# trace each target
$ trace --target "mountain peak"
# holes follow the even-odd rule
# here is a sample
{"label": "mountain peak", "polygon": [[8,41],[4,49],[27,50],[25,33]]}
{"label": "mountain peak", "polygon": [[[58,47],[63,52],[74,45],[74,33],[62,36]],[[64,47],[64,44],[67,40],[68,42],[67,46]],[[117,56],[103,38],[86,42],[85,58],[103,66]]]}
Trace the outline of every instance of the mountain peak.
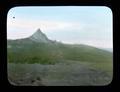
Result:
{"label": "mountain peak", "polygon": [[42,33],[39,27],[35,33]]}
{"label": "mountain peak", "polygon": [[31,37],[30,35],[30,39],[36,42],[40,42],[47,43],[49,42],[49,40],[45,34],[43,33],[42,32],[40,29],[41,28],[37,29],[37,30]]}

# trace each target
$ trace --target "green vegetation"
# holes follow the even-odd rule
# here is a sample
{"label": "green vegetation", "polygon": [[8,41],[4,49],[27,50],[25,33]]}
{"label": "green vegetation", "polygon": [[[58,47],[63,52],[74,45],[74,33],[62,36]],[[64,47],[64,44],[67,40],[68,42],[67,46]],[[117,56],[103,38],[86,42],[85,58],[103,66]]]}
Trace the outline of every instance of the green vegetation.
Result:
{"label": "green vegetation", "polygon": [[9,42],[9,45],[11,45],[11,48],[8,48],[8,62],[15,63],[28,63],[32,64],[32,63],[49,64],[54,64],[60,61],[65,60],[69,60],[89,62],[98,62],[96,63],[103,62],[111,62],[112,60],[112,53],[96,48],[85,45],[71,45],[59,43],[53,43],[49,44],[45,43],[28,43],[16,41],[17,42]]}
{"label": "green vegetation", "polygon": [[85,45],[80,44],[82,45],[75,44],[71,45],[69,44],[65,44],[58,42],[49,40],[49,39],[44,42],[43,37],[44,39],[44,36],[40,37],[40,31],[33,35],[36,37],[37,36],[37,39],[34,39],[34,37],[16,40],[9,40],[7,41],[8,47],[7,47],[8,67],[8,76],[10,83],[12,83],[16,85],[39,85],[37,86],[44,85],[68,85],[66,86],[73,85],[71,86],[80,85],[105,85],[110,83],[112,79],[113,69],[113,57],[112,53],[101,49]]}

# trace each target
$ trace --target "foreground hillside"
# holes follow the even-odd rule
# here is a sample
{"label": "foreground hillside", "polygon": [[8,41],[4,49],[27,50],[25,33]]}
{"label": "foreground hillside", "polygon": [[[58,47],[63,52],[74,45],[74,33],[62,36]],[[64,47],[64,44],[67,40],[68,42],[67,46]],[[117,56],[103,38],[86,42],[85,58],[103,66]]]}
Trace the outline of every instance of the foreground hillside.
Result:
{"label": "foreground hillside", "polygon": [[8,74],[9,82],[13,85],[23,85],[40,86],[80,86],[82,85],[87,86],[91,86],[100,85],[98,86],[104,85],[108,85],[112,80],[112,71],[108,73],[108,71],[101,70],[94,67],[89,64],[91,63],[75,62],[74,64],[74,61],[65,61],[68,63],[61,63],[53,65],[49,65],[35,64],[19,64],[9,63],[8,66]]}
{"label": "foreground hillside", "polygon": [[93,62],[108,62],[112,61],[112,54],[113,53],[109,52],[96,48],[84,45],[70,45],[58,43],[49,44],[43,43],[32,43],[28,44],[26,43],[22,43],[17,41],[17,43],[11,43],[11,48],[8,49],[8,60],[9,62],[20,63],[39,63],[44,64],[42,63],[46,64],[49,63],[53,64],[57,62],[55,61],[64,60],[72,60],[88,62],[90,61]]}
{"label": "foreground hillside", "polygon": [[43,86],[65,85],[69,85],[67,86],[74,85],[104,85],[108,84],[112,81],[113,67],[113,63],[112,61],[113,57],[111,52],[107,51],[97,48],[85,45],[73,44],[74,45],[66,44],[50,40],[39,30],[36,33],[28,38],[21,39],[15,40],[8,40],[7,42],[8,54],[8,78],[11,83],[17,85],[36,85],[40,86],[45,85]]}

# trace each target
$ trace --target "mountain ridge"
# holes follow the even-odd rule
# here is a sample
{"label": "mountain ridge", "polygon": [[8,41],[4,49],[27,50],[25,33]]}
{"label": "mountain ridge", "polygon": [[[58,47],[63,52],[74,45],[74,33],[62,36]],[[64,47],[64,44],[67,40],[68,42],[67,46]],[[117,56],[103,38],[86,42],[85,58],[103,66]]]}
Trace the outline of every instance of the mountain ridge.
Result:
{"label": "mountain ridge", "polygon": [[[83,61],[87,62],[88,61],[97,62],[101,62],[105,61],[105,62],[113,60],[111,59],[113,54],[109,52],[95,47],[84,45],[78,44],[80,45],[70,44],[60,43],[60,42],[49,40],[45,34],[40,31],[42,30],[38,29],[34,34],[29,37],[24,39],[12,40],[7,40],[8,56],[8,57],[10,60],[10,62],[22,62],[24,61],[29,63],[36,62],[48,62],[52,63],[60,60],[68,60]],[[19,57],[21,57],[22,58],[18,60]],[[24,59],[26,60],[23,60]]]}
{"label": "mountain ridge", "polygon": [[[98,48],[82,44],[69,44],[57,42],[58,41],[49,40],[46,35],[39,30],[38,29],[35,33],[27,38],[23,39],[11,40],[7,40],[7,51],[8,71],[9,75],[8,77],[10,81],[15,82],[19,84],[25,85],[31,83],[36,85],[38,83],[40,86],[40,78],[42,81],[42,83],[46,83],[50,84],[51,83],[55,83],[51,81],[55,81],[58,86],[59,82],[61,86],[62,81],[64,85],[64,83],[63,78],[66,83],[70,84],[69,80],[73,81],[72,85],[77,83],[77,85],[82,82],[84,84],[88,85],[87,82],[91,85],[93,85],[90,83],[101,84],[102,83],[106,85],[106,83],[110,83],[112,79],[113,70],[113,58],[112,53],[109,52]],[[69,82],[66,82],[67,78]],[[30,82],[34,80],[37,80],[33,82]],[[28,74],[30,75],[28,79]],[[45,81],[47,80],[48,82]],[[100,81],[102,80],[103,82]]]}

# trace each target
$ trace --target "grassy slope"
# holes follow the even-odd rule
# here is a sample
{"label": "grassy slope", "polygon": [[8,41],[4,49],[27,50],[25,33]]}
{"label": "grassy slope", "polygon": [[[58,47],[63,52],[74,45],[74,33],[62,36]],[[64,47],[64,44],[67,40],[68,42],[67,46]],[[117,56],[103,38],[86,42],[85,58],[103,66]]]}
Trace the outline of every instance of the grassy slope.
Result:
{"label": "grassy slope", "polygon": [[[8,62],[11,63],[9,66],[8,68],[9,78],[17,82],[21,82],[19,84],[21,83],[21,85],[27,83],[26,85],[27,85],[33,81],[36,80],[35,85],[42,85],[40,81],[39,82],[38,77],[41,77],[42,79],[42,83],[46,85],[84,85],[105,84],[110,82],[111,81],[113,65],[112,67],[112,53],[96,48],[85,45],[72,45],[57,43],[48,44],[40,43],[34,43],[30,41],[26,40],[27,41],[19,41],[7,43],[12,45],[12,48],[9,48],[8,51]],[[30,79],[26,79],[27,76],[24,75],[28,74],[30,74],[29,75]],[[107,80],[103,78],[106,78],[106,74],[108,76]],[[12,64],[12,63],[17,63],[16,65]],[[59,65],[59,63],[61,63],[64,65]],[[34,76],[30,76],[31,75],[33,75],[34,73]],[[70,82],[69,80],[71,80],[71,84]],[[38,65],[34,64],[37,63]],[[80,75],[77,77],[75,76]],[[42,75],[37,75],[40,74]]]}
{"label": "grassy slope", "polygon": [[68,60],[85,61],[89,62],[90,61],[99,63],[97,62],[110,62],[112,59],[112,53],[92,47],[84,45],[68,45],[57,43],[59,44],[54,44],[34,43],[30,44],[32,43],[27,44],[29,43],[24,43],[16,41],[18,42],[16,43],[11,43],[13,47],[10,49],[8,49],[8,56],[9,62],[20,63],[26,63],[24,62],[31,63],[42,63],[46,62],[49,63],[46,61],[54,61],[62,59]]}
{"label": "grassy slope", "polygon": [[21,40],[14,41],[10,41],[7,43],[13,46],[13,47],[9,49],[8,50],[8,62],[15,63],[26,63],[31,64],[35,63],[46,64],[54,64],[60,61],[61,62],[67,60],[72,60],[76,61],[85,62],[92,64],[92,66],[96,68],[101,69],[108,71],[110,70],[111,72],[112,62],[112,53],[107,51],[102,50],[97,48],[85,45],[72,45],[57,43],[48,44],[42,43],[34,43],[32,42],[28,39],[27,39],[23,41]]}
{"label": "grassy slope", "polygon": [[[113,63],[112,62],[112,53],[96,48],[85,45],[68,45],[57,43],[59,44],[46,44],[40,43],[42,44],[35,43],[31,45],[31,43],[27,44],[26,43],[22,44],[18,42],[17,44],[13,43],[14,48],[8,49],[8,62],[15,63],[26,63],[31,64],[35,63],[44,64],[54,64],[58,62],[61,62],[66,60],[70,60],[84,62],[90,63],[92,67],[96,68],[97,69],[108,71],[110,71],[110,75],[112,71],[112,69],[111,71]],[[17,47],[20,46],[21,46],[21,48]]]}

